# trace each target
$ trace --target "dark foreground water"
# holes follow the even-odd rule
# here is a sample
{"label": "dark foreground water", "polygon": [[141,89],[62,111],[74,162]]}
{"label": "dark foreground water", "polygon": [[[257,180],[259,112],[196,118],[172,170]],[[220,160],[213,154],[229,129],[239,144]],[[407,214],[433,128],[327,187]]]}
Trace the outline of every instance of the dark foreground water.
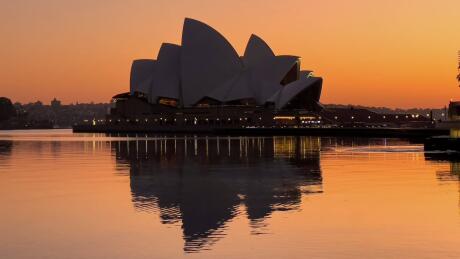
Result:
{"label": "dark foreground water", "polygon": [[392,139],[353,139],[306,137],[263,137],[147,136],[127,137],[96,134],[72,134],[69,130],[45,131],[0,131],[0,258],[298,258],[458,258],[460,254],[460,163],[442,154],[424,154],[422,145]]}

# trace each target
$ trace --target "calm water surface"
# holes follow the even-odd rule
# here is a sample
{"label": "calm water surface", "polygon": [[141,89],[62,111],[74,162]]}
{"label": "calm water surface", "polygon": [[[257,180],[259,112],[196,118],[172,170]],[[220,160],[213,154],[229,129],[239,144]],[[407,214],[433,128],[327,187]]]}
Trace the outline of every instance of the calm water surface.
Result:
{"label": "calm water surface", "polygon": [[424,154],[422,145],[394,139],[363,139],[300,137],[130,136],[108,136],[101,134],[73,134],[68,130],[46,130],[42,131],[0,131],[0,258],[307,258],[459,258],[460,251],[460,163],[450,156],[437,153]]}

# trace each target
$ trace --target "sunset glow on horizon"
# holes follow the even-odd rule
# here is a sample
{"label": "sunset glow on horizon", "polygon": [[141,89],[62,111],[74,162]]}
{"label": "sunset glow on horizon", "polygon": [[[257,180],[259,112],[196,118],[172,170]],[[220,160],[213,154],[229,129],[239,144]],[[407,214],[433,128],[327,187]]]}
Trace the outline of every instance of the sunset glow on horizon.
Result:
{"label": "sunset glow on horizon", "polygon": [[451,99],[460,99],[460,90],[457,86],[457,52],[460,48],[460,0],[425,0],[413,1],[405,0],[369,1],[363,0],[341,1],[336,0],[314,1],[291,0],[239,1],[213,1],[209,0],[181,1],[177,0],[99,1],[18,0],[14,1],[3,1],[0,6],[0,54],[0,96],[10,97],[13,102],[30,102],[40,100],[47,103],[55,97],[66,103],[85,102],[108,102],[114,94],[129,91],[129,74],[132,60],[142,58],[155,59],[162,42],[180,43],[184,18],[189,17],[205,22],[223,34],[241,56],[251,33],[256,34],[265,40],[277,55],[289,54],[302,56],[302,69],[314,71],[315,75],[324,77],[322,103],[349,104],[409,108],[437,108],[445,106]]}

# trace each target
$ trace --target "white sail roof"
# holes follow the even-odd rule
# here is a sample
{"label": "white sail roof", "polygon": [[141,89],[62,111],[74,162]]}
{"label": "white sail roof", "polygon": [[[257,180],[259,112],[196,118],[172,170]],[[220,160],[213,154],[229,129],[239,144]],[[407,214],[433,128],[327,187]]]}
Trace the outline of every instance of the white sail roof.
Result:
{"label": "white sail roof", "polygon": [[180,99],[180,56],[181,46],[169,43],[163,43],[160,49],[157,59],[154,75],[150,100],[155,101],[159,97],[165,97],[169,98]]}
{"label": "white sail roof", "polygon": [[141,59],[139,60],[134,60],[131,67],[130,82],[130,93],[134,95],[134,92],[141,92],[147,94],[149,93],[150,84],[148,85],[152,80],[155,68],[156,62],[155,60],[147,59]]}
{"label": "white sail roof", "polygon": [[318,103],[321,91],[322,79],[312,77],[306,72],[300,72],[300,57],[286,55],[276,56],[268,44],[259,37],[253,34],[248,41],[243,57],[240,57],[230,43],[218,32],[209,26],[197,20],[186,18],[184,22],[181,46],[164,42],[160,49],[157,60],[137,60],[133,62],[131,74],[131,93],[138,91],[145,93],[147,91],[151,102],[156,103],[158,97],[164,97],[178,99],[183,106],[193,106],[206,97],[223,103],[246,99],[254,99],[257,105],[263,105],[267,102],[273,102],[278,109],[284,108],[290,101],[301,93],[306,93],[305,101]]}
{"label": "white sail roof", "polygon": [[208,25],[193,19],[186,18],[184,24],[182,39],[181,64],[181,72],[183,100],[185,106],[192,105],[237,74],[242,66],[239,56],[228,41],[219,33]]}
{"label": "white sail roof", "polygon": [[269,99],[269,101],[275,103],[275,107],[278,109],[282,109],[292,100],[297,96],[302,93],[306,95],[305,101],[310,102],[319,102],[319,95],[321,94],[322,82],[322,78],[316,77],[307,77],[303,76],[298,80],[293,82],[283,87]]}

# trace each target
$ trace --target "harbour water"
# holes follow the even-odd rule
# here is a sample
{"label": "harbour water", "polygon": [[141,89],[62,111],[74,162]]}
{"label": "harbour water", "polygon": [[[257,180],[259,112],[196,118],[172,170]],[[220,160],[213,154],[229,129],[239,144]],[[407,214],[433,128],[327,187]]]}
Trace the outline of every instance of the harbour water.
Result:
{"label": "harbour water", "polygon": [[182,136],[75,134],[68,130],[45,130],[41,131],[0,131],[0,258],[278,258],[458,258],[460,251],[460,164],[454,156],[441,153],[424,153],[423,145],[399,139],[337,138],[289,136],[266,137]]}

